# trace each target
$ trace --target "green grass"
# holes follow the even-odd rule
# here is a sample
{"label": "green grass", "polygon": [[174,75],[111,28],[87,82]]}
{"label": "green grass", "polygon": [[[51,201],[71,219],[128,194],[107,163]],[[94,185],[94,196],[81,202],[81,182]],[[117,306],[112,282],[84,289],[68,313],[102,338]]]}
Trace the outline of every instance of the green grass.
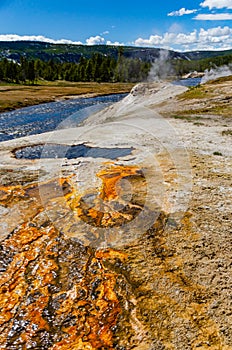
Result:
{"label": "green grass", "polygon": [[199,126],[204,126],[205,124],[201,122],[195,122],[192,124]]}
{"label": "green grass", "polygon": [[230,129],[226,130],[223,130],[222,132],[222,136],[228,136],[228,135],[232,136],[232,130]]}
{"label": "green grass", "polygon": [[[184,111],[180,113],[185,113],[187,114],[176,115],[172,115],[173,118],[176,119],[184,120],[189,122],[193,122],[198,120],[201,119],[201,116],[192,115],[188,115],[188,112],[195,113],[195,111]],[[198,124],[200,124],[199,122]]]}
{"label": "green grass", "polygon": [[214,154],[212,155],[221,156],[222,156],[222,153],[218,151],[216,151],[212,153]]}
{"label": "green grass", "polygon": [[178,99],[184,100],[197,99],[203,99],[207,97],[209,97],[209,93],[206,87],[199,85],[195,87],[190,87],[187,91],[183,93],[178,96]]}

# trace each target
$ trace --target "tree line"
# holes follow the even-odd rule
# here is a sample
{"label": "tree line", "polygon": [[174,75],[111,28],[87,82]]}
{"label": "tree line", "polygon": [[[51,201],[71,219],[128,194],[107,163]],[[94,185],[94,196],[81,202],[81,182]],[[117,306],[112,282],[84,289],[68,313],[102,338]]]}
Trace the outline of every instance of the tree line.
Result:
{"label": "tree line", "polygon": [[[0,81],[15,83],[29,83],[34,84],[41,80],[53,81],[58,80],[64,80],[72,82],[134,82],[146,81],[153,62],[147,62],[137,58],[127,58],[123,56],[123,48],[119,48],[117,59],[108,55],[99,53],[95,53],[89,58],[81,57],[78,63],[58,62],[54,60],[44,61],[38,59],[34,60],[30,60],[22,56],[19,63],[5,58],[0,61]],[[196,60],[188,60],[180,59],[167,61],[171,67],[170,71],[170,75],[180,77],[192,71],[203,72],[208,69],[231,64],[232,62],[232,54]]]}
{"label": "tree line", "polygon": [[78,63],[63,63],[50,60],[47,62],[40,60],[29,60],[24,57],[20,57],[20,62],[15,62],[5,58],[0,61],[0,81],[4,81],[12,83],[26,83],[28,82],[33,84],[42,79],[47,81],[64,80],[74,82],[137,82],[146,80],[151,67],[151,63],[143,61],[139,59],[126,58],[119,52],[117,59],[97,53],[93,54],[91,58],[81,57]]}

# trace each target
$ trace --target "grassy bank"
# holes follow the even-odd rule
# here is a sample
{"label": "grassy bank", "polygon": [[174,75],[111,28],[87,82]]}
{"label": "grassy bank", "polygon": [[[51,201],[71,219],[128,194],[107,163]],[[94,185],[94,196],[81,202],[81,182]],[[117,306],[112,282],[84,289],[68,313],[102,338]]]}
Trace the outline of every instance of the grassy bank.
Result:
{"label": "grassy bank", "polygon": [[[181,109],[174,111],[172,115],[176,118],[177,114],[179,118],[190,120],[204,116],[215,115],[220,116],[226,118],[231,118],[232,114],[232,99],[231,92],[232,76],[227,76],[229,77],[224,77],[213,80],[206,83],[205,84],[190,88],[188,91],[178,96],[178,108],[181,107]],[[191,118],[193,114],[194,118]]]}
{"label": "grassy bank", "polygon": [[51,102],[61,98],[67,98],[77,96],[97,96],[118,93],[126,93],[130,91],[134,84],[128,83],[81,83],[72,83],[61,81],[55,82],[42,82],[37,85],[0,84],[0,112],[12,110],[19,108],[33,105],[46,102]]}

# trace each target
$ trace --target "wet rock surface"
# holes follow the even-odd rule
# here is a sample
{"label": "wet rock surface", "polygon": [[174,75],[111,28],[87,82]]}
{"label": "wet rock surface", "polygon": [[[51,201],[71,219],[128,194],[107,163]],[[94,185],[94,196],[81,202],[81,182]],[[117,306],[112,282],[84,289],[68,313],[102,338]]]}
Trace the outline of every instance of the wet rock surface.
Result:
{"label": "wet rock surface", "polygon": [[[125,159],[104,163],[100,160],[63,160],[59,175],[46,179],[46,166],[40,168],[36,160],[26,161],[9,158],[9,152],[16,146],[8,143],[1,147],[4,162],[0,170],[0,232],[1,236],[0,263],[0,349],[61,349],[87,349],[190,350],[195,349],[230,350],[232,342],[231,331],[232,317],[231,290],[232,286],[231,243],[231,201],[231,159],[228,146],[226,156],[213,155],[214,147],[220,144],[222,135],[212,133],[213,127],[207,129],[207,141],[207,150],[203,133],[197,133],[197,126],[191,124],[186,132],[186,122],[175,119],[174,124],[178,127],[187,145],[192,186],[188,200],[184,206],[174,206],[171,202],[178,202],[181,188],[185,198],[188,192],[181,187],[186,171],[185,167],[176,170],[174,158],[184,160],[173,140],[173,152],[151,149],[149,157],[142,159],[138,152]],[[148,146],[154,142],[138,133],[135,137]],[[162,171],[162,188],[158,174],[154,169],[157,165]],[[22,146],[30,145],[29,139],[18,142]],[[91,184],[89,174],[94,174]]]}
{"label": "wet rock surface", "polygon": [[[58,231],[44,213],[38,195],[38,186],[31,185],[24,187],[6,187],[1,189],[3,207],[17,206],[20,201],[25,202],[30,201],[36,212],[31,218],[15,228],[11,234],[2,242],[1,251],[1,297],[0,301],[1,313],[1,348],[12,349],[36,348],[51,349],[89,348],[97,349],[102,348],[111,349],[113,344],[112,336],[121,308],[118,298],[114,290],[116,282],[117,274],[105,266],[104,259],[115,259],[120,262],[125,259],[125,254],[115,251],[97,251],[83,246],[77,240],[68,238]],[[64,180],[62,184],[63,188],[68,185]],[[52,202],[58,198],[47,198]],[[55,184],[44,184],[50,186]]]}
{"label": "wet rock surface", "polygon": [[[166,213],[160,212],[157,219],[150,229],[141,236],[119,250],[114,248],[99,249],[81,244],[77,238],[68,236],[69,227],[63,234],[56,227],[56,220],[48,217],[40,200],[38,183],[19,186],[1,186],[1,207],[7,209],[30,203],[31,213],[21,225],[17,225],[1,243],[1,296],[0,300],[1,314],[1,349],[8,349],[184,349],[202,348],[227,349],[223,339],[229,339],[229,304],[227,311],[221,309],[220,303],[224,303],[223,290],[219,297],[218,280],[213,290],[210,280],[217,279],[217,272],[202,262],[217,263],[217,267],[227,275],[228,271],[224,260],[219,261],[220,247],[211,253],[213,236],[209,240],[193,226],[192,217],[199,215],[199,208],[193,213],[187,211],[179,224]],[[114,207],[111,207],[111,214],[106,217],[92,208],[96,205],[96,199],[92,201],[91,209],[83,207],[82,198],[73,186],[72,178],[64,178],[40,185],[46,189],[48,206],[56,206],[62,196],[55,197],[50,189],[55,187],[60,189],[69,207],[79,218],[90,222],[90,230],[96,226],[111,226],[122,219]],[[115,189],[119,178],[131,178],[135,192],[142,189],[141,184],[144,180],[140,168],[111,166],[97,174],[103,180],[99,198],[110,206],[121,201],[120,192]],[[121,215],[136,215],[138,207],[144,208],[139,197],[131,199],[131,211]],[[224,280],[224,289],[228,292],[229,281]],[[216,276],[208,276],[208,267]],[[223,315],[223,323],[219,327]],[[133,213],[133,205],[136,209]]]}

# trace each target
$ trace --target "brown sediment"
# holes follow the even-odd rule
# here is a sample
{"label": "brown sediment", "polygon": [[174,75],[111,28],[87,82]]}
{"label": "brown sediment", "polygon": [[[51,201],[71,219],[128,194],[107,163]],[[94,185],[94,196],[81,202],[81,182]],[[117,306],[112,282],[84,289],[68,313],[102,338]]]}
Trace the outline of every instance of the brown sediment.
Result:
{"label": "brown sediment", "polygon": [[[48,349],[68,349],[73,348],[80,349],[87,348],[91,349],[112,348],[112,329],[116,324],[118,315],[121,310],[118,298],[114,291],[117,274],[107,269],[103,263],[103,259],[111,258],[123,259],[125,254],[111,250],[97,252],[85,248],[75,241],[68,240],[56,230],[52,223],[40,218],[41,211],[33,219],[19,226],[2,244],[2,249],[6,255],[4,261],[6,265],[2,267],[3,274],[0,280],[1,292],[0,304],[1,312],[0,322],[1,334],[0,348],[13,349],[23,349],[27,346]],[[12,192],[14,188],[2,188],[3,192]],[[63,185],[67,182],[63,179],[59,182]],[[26,191],[31,194],[29,186]],[[33,185],[33,196],[36,190]],[[16,200],[24,200],[23,196]],[[8,204],[8,196],[5,200]]]}
{"label": "brown sediment", "polygon": [[[94,252],[90,253],[86,252],[73,242],[66,242],[52,226],[41,229],[32,228],[27,225],[23,225],[14,236],[5,241],[4,249],[9,248],[14,254],[13,258],[1,280],[1,331],[2,336],[1,346],[10,349],[19,348],[35,344],[45,349],[60,349],[89,347],[95,349],[112,347],[112,329],[116,323],[120,308],[119,302],[114,291],[116,274],[107,270],[102,263],[102,258],[97,256]],[[58,248],[61,243],[67,245],[69,255]],[[76,276],[70,271],[72,278],[66,275],[73,264],[76,271]]]}
{"label": "brown sediment", "polygon": [[[186,212],[181,222],[177,223],[169,218],[168,214],[161,211],[157,219],[149,229],[119,250],[110,248],[98,250],[81,244],[79,240],[68,236],[68,225],[65,234],[56,228],[56,219],[52,222],[47,215],[44,204],[54,208],[55,215],[60,216],[59,204],[61,199],[68,205],[69,210],[75,213],[77,222],[82,221],[90,223],[88,230],[97,235],[96,227],[112,227],[121,222],[135,217],[137,209],[142,210],[144,197],[146,193],[146,182],[141,168],[130,166],[118,166],[111,164],[97,174],[102,181],[102,186],[93,193],[81,193],[81,189],[76,187],[72,176],[39,184],[31,184],[1,187],[1,205],[6,208],[13,208],[29,202],[33,215],[25,215],[24,222],[17,225],[3,242],[1,247],[0,314],[0,348],[10,350],[22,350],[27,348],[57,350],[80,349],[201,349],[224,350],[230,348],[225,346],[216,324],[208,312],[213,296],[207,287],[198,283],[193,279],[186,266],[189,260],[193,263],[191,255],[194,246],[200,239],[193,226],[191,212]],[[85,200],[85,195],[94,195],[91,203]],[[135,192],[135,196],[127,197],[128,192]],[[39,196],[43,191],[43,201]],[[124,212],[119,205],[124,205]],[[126,179],[126,185],[121,181]],[[129,182],[130,188],[125,187]],[[104,206],[108,208],[107,214]]]}
{"label": "brown sediment", "polygon": [[[78,217],[85,222],[93,226],[100,227],[108,227],[119,226],[134,219],[143,208],[146,197],[146,181],[144,176],[142,170],[135,166],[109,166],[105,169],[101,170],[96,176],[102,180],[102,185],[99,191],[93,192],[86,194],[74,196],[69,196],[68,203],[73,211],[77,213]],[[89,203],[87,200],[86,196],[92,196],[95,198]],[[130,185],[128,190],[121,180],[127,180],[126,186]],[[127,199],[128,191],[130,196]]]}
{"label": "brown sediment", "polygon": [[77,242],[64,237],[47,218],[40,201],[40,191],[43,191],[43,202],[55,201],[54,192],[59,197],[63,194],[65,201],[69,200],[74,190],[71,185],[70,178],[62,178],[47,183],[22,186],[1,186],[1,205],[6,207],[18,205],[18,202],[31,201],[31,205],[36,207],[37,213],[22,224],[17,226],[2,244],[2,250],[4,254],[1,269],[3,273],[0,281],[1,291],[0,304],[1,314],[0,321],[1,335],[0,347],[9,349],[31,347],[41,347],[45,349],[104,349],[111,349],[113,345],[113,329],[116,324],[118,316],[121,311],[119,300],[114,290],[116,282],[117,273],[106,268],[103,261],[108,259],[125,260],[125,253],[110,249],[99,251],[84,248]]}
{"label": "brown sediment", "polygon": [[130,178],[133,176],[141,176],[141,172],[139,168],[135,166],[114,166],[107,169],[105,169],[98,173],[97,176],[102,179],[103,183],[102,189],[100,197],[104,200],[108,200],[107,201],[116,199],[119,197],[119,193],[117,191],[117,187],[119,192],[119,189],[120,191],[119,184],[120,180],[124,178]]}

